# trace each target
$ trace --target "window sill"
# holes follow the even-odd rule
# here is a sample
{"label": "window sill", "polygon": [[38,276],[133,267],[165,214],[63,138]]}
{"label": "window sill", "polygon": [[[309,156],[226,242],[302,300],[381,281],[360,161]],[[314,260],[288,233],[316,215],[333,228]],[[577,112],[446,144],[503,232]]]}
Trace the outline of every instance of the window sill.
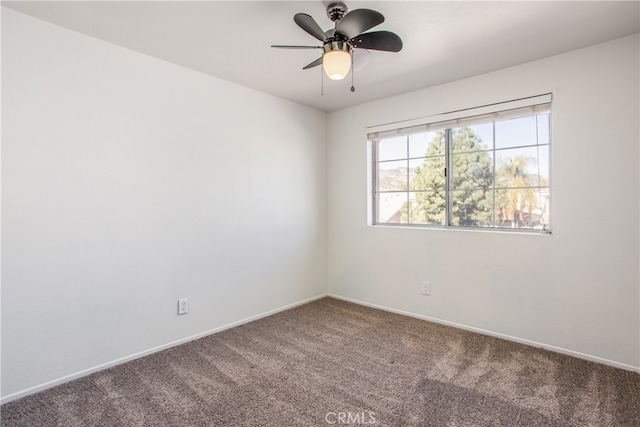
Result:
{"label": "window sill", "polygon": [[429,231],[450,232],[458,232],[485,233],[508,234],[530,235],[550,236],[554,234],[551,230],[529,229],[492,228],[488,227],[484,228],[458,227],[450,227],[426,226],[402,224],[368,224],[369,227],[375,228],[425,230]]}

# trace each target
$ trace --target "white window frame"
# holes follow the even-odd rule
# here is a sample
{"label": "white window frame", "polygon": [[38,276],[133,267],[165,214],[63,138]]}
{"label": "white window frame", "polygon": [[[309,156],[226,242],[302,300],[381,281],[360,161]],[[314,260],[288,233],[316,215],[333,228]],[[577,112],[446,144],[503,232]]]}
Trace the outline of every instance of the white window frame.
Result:
{"label": "white window frame", "polygon": [[[503,118],[513,118],[519,115],[524,116],[534,114],[539,111],[551,111],[552,93],[524,98],[477,107],[463,109],[427,117],[367,127],[367,138],[369,145],[370,184],[369,201],[369,225],[387,227],[409,227],[434,229],[455,229],[493,231],[511,231],[533,233],[551,234],[551,224],[547,224],[543,229],[502,227],[497,225],[489,226],[460,226],[452,224],[451,195],[452,191],[447,184],[446,192],[445,225],[394,223],[378,222],[378,185],[376,173],[378,169],[377,149],[377,142],[385,138],[410,135],[433,130],[450,130],[451,128],[482,123]],[[550,113],[549,132],[549,183],[548,188],[551,192],[551,115]],[[447,169],[450,170],[448,160],[450,153],[446,149]],[[490,151],[495,153],[496,149],[494,146]],[[446,177],[447,182],[451,181],[451,177]]]}

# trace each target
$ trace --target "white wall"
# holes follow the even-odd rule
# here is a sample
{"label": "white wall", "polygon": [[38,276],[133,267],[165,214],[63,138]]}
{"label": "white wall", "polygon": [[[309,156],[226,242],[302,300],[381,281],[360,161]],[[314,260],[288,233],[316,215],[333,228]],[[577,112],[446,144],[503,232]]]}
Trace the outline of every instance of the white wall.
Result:
{"label": "white wall", "polygon": [[[485,75],[418,91],[329,114],[327,123],[328,201],[329,208],[328,279],[330,293],[337,296],[473,328],[632,369],[640,367],[639,268],[639,44],[637,35]],[[365,127],[550,92],[554,94],[552,117],[552,236],[463,231],[441,231],[367,226],[367,147]],[[422,280],[431,281],[431,297],[418,295]]]}
{"label": "white wall", "polygon": [[[326,293],[326,229],[325,114],[321,112],[148,57],[3,9],[2,18],[2,268],[2,395],[5,401],[141,352],[312,298]],[[178,297],[190,298],[190,314],[176,316]]]}

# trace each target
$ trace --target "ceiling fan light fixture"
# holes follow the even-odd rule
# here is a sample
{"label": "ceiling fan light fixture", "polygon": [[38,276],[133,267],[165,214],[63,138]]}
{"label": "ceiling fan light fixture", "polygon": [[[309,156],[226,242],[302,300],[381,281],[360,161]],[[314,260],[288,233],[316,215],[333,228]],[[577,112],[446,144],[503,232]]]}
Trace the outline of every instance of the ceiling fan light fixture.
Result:
{"label": "ceiling fan light fixture", "polygon": [[333,80],[340,80],[345,78],[350,70],[351,60],[350,54],[348,52],[340,50],[336,50],[324,54],[323,61],[323,68],[328,77]]}
{"label": "ceiling fan light fixture", "polygon": [[325,45],[325,52],[323,56],[323,69],[328,77],[333,80],[340,80],[346,77],[351,67],[351,56],[348,44],[344,43],[335,43],[329,43]]}

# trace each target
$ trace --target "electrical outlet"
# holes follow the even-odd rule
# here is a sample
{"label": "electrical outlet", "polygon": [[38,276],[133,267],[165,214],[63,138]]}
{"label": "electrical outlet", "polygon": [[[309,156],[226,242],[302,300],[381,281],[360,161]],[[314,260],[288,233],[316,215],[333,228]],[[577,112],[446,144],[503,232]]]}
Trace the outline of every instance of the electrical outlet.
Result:
{"label": "electrical outlet", "polygon": [[189,313],[188,312],[189,306],[188,299],[189,298],[183,298],[178,300],[178,314],[180,315]]}
{"label": "electrical outlet", "polygon": [[421,291],[422,295],[429,296],[430,294],[430,282],[423,281],[422,283],[422,287]]}

